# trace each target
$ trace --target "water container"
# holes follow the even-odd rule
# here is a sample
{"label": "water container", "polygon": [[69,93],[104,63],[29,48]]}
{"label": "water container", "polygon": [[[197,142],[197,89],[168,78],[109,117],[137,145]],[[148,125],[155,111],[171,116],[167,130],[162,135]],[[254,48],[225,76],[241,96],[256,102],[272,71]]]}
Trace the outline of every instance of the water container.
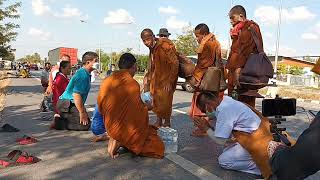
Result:
{"label": "water container", "polygon": [[165,147],[165,153],[176,153],[178,150],[178,134],[177,130],[167,127],[162,127],[158,129],[158,134],[162,139],[164,143]]}

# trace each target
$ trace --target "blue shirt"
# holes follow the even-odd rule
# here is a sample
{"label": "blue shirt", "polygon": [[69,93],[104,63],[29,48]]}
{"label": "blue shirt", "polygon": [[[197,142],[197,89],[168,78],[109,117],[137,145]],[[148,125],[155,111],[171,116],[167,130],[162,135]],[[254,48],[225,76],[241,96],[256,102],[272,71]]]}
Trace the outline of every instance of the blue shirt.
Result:
{"label": "blue shirt", "polygon": [[91,78],[89,72],[83,68],[80,68],[73,76],[70,81],[65,91],[60,97],[60,99],[65,99],[69,100],[74,103],[73,93],[76,93],[81,95],[83,101],[83,105],[84,104],[86,100],[90,90],[91,86]]}

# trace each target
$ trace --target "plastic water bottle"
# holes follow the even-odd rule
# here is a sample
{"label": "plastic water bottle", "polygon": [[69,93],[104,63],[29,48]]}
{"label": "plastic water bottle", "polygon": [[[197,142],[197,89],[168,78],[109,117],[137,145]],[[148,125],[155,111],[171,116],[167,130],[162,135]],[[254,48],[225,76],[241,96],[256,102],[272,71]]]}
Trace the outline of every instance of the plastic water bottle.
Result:
{"label": "plastic water bottle", "polygon": [[158,134],[162,139],[165,146],[165,153],[176,153],[178,149],[178,134],[176,130],[168,127],[162,127],[158,129]]}

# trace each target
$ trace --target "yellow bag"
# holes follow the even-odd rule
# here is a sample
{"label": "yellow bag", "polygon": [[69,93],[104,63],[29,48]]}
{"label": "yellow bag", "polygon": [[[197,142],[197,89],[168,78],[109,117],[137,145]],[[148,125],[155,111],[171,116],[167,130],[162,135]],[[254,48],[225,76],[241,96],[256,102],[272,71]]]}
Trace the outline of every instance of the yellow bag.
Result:
{"label": "yellow bag", "polygon": [[312,69],[311,71],[312,71],[317,74],[320,75],[320,57],[319,59],[315,65]]}

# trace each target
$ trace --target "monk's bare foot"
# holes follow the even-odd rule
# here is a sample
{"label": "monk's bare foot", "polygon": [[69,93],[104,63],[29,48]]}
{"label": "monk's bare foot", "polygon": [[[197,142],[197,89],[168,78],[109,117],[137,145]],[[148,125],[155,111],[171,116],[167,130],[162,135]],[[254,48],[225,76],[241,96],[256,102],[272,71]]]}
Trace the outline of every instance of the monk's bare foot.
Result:
{"label": "monk's bare foot", "polygon": [[202,137],[207,136],[207,132],[204,131],[197,128],[193,130],[191,134],[191,136],[198,137]]}
{"label": "monk's bare foot", "polygon": [[110,157],[114,159],[118,157],[119,155],[120,154],[116,151],[119,149],[120,145],[120,143],[114,139],[113,140],[110,136],[108,145],[108,149],[107,151]]}
{"label": "monk's bare foot", "polygon": [[157,119],[157,120],[155,124],[154,125],[155,127],[160,128],[162,125],[162,119],[158,118]]}
{"label": "monk's bare foot", "polygon": [[91,140],[94,142],[98,142],[105,141],[109,140],[109,136],[105,134],[106,135],[98,136],[93,136],[95,137]]}
{"label": "monk's bare foot", "polygon": [[170,118],[169,120],[165,120],[165,121],[163,125],[163,127],[171,127]]}

